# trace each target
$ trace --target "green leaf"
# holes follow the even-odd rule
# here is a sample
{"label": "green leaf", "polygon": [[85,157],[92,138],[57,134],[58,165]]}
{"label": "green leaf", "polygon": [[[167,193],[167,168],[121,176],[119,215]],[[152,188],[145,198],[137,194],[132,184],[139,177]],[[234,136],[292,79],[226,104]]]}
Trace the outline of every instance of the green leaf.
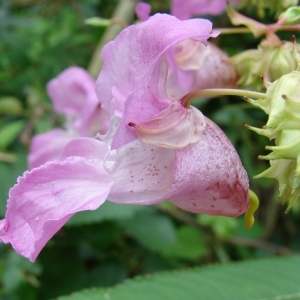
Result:
{"label": "green leaf", "polygon": [[8,97],[1,97],[0,100],[0,113],[1,113],[14,116],[18,116],[22,113],[23,109],[20,101],[16,98],[7,96]]}
{"label": "green leaf", "polygon": [[238,223],[236,218],[232,218],[223,216],[217,216],[201,215],[197,215],[197,219],[200,224],[210,226],[218,237],[223,238],[228,238],[232,233],[233,229],[237,227]]}
{"label": "green leaf", "polygon": [[139,211],[133,219],[128,220],[122,224],[124,229],[137,240],[145,247],[150,250],[161,253],[165,253],[169,247],[176,244],[176,232],[175,227],[172,222],[170,218],[164,215],[157,213],[154,209],[145,207],[144,211]]}
{"label": "green leaf", "polygon": [[23,120],[18,120],[20,121],[16,121],[5,126],[0,129],[0,148],[4,149],[8,147],[18,136],[24,127],[25,125],[25,121]]}
{"label": "green leaf", "polygon": [[208,300],[236,299],[243,300],[259,300],[300,299],[299,272],[300,256],[287,256],[228,264],[229,265],[214,265],[182,271],[164,273],[136,278],[114,288],[85,290],[72,295],[58,298],[62,300],[116,300],[120,299],[125,300],[132,300],[136,299],[141,300],[166,299],[179,300],[199,300],[203,299]]}
{"label": "green leaf", "polygon": [[24,149],[20,149],[20,153],[16,153],[16,161],[12,163],[8,163],[0,162],[0,176],[1,180],[0,199],[0,216],[3,216],[5,212],[6,208],[6,204],[8,197],[8,192],[11,187],[16,183],[17,179],[17,177],[22,175],[22,174],[27,168],[27,156]]}
{"label": "green leaf", "polygon": [[33,264],[23,257],[19,255],[12,251],[10,251],[5,257],[3,269],[2,283],[4,288],[7,293],[13,297],[10,299],[36,299],[37,294],[37,290],[39,286],[39,282],[37,277],[42,271],[41,266],[37,263]]}
{"label": "green leaf", "polygon": [[205,235],[201,232],[195,228],[187,226],[181,226],[177,231],[177,242],[174,246],[169,248],[167,253],[169,256],[173,256],[185,259],[189,259],[193,260],[199,258],[207,253],[207,249],[205,241]]}

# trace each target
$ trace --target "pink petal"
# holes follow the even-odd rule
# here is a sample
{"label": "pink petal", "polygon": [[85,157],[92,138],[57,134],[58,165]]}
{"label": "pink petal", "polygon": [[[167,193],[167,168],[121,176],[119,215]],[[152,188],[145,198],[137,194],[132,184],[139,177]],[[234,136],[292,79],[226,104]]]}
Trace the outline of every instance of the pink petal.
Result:
{"label": "pink petal", "polygon": [[130,123],[129,125],[134,127],[136,129],[139,139],[145,143],[169,148],[178,149],[183,148],[200,140],[205,126],[205,118],[199,110],[193,107],[187,108],[183,107],[180,102],[173,102],[168,108],[151,120],[138,124]]}
{"label": "pink petal", "polygon": [[[110,201],[124,204],[130,203],[146,205],[152,204],[161,201],[161,200],[156,201],[155,199],[164,194],[166,189],[172,184],[173,179],[175,152],[174,150],[145,144],[137,139],[111,153],[112,158],[107,156],[106,169],[113,177],[115,182],[108,197]],[[108,160],[115,160],[114,164]]]}
{"label": "pink petal", "polygon": [[[194,90],[213,88],[235,88],[238,80],[238,75],[234,65],[230,61],[228,55],[216,46],[210,43],[206,46],[196,41],[187,40],[174,46],[171,54],[169,50],[168,56],[169,68],[167,86],[167,92],[181,97]],[[172,63],[172,55],[174,61]]]}
{"label": "pink petal", "polygon": [[0,238],[4,243],[11,243],[16,252],[34,261],[41,250],[52,236],[61,228],[74,213],[84,210],[95,210],[104,202],[110,190],[112,183],[111,177],[107,174],[96,160],[87,160],[83,158],[75,158],[67,160],[51,162],[44,165],[29,172],[24,173],[23,177],[19,177],[18,182],[10,191],[5,220],[2,220],[0,226],[1,227]]}
{"label": "pink petal", "polygon": [[108,112],[104,110],[101,106],[98,106],[90,117],[87,124],[89,133],[89,136],[94,136],[97,134],[105,134],[109,131],[110,120]]}
{"label": "pink petal", "polygon": [[95,159],[99,161],[103,161],[109,150],[108,145],[105,143],[96,139],[92,138],[76,138],[71,141],[65,146],[64,151],[61,157],[61,160],[65,160],[66,158],[75,156],[80,157],[82,157],[88,159],[88,160]]}
{"label": "pink petal", "polygon": [[135,12],[138,17],[141,21],[145,21],[149,19],[151,11],[151,6],[148,4],[143,2],[139,2],[136,6],[135,8]]}
{"label": "pink petal", "polygon": [[[227,0],[172,0],[171,10],[171,14],[182,20],[184,20],[188,19],[193,16],[198,15],[204,15],[208,14],[213,15],[218,15],[222,13],[225,9]],[[233,1],[237,3],[240,1],[238,0]]]}
{"label": "pink petal", "polygon": [[185,148],[180,150],[176,150],[176,164],[173,184],[160,199],[168,199],[181,208],[195,213],[199,213],[211,215],[236,216],[243,214],[247,209],[249,204],[248,193],[248,178],[237,153],[231,143],[219,127],[206,117],[206,126],[201,140],[197,143],[190,145]]}
{"label": "pink petal", "polygon": [[91,76],[83,69],[79,67],[69,67],[62,72],[48,83],[47,90],[50,97],[57,112],[67,115],[79,117],[82,123],[78,125],[80,131],[83,131],[84,135],[87,128],[89,120],[99,103],[99,101],[95,93],[95,83]]}
{"label": "pink petal", "polygon": [[[208,39],[211,35],[212,25],[210,21],[202,19],[197,19],[181,21],[172,16],[164,14],[156,14],[144,22],[130,26],[125,29],[117,36],[115,40],[110,42],[103,48],[102,55],[104,64],[96,83],[96,92],[104,108],[112,114],[117,110],[123,110],[122,105],[129,95],[137,86],[141,81],[145,81],[144,76],[153,72],[153,68],[158,62],[163,54],[172,46],[184,40],[192,38],[206,44]],[[119,102],[118,107],[113,106],[111,101],[113,97],[112,92],[113,87],[117,91],[121,98],[114,102]],[[144,101],[141,99],[137,99],[143,106]],[[159,25],[159,30],[156,29]]]}
{"label": "pink petal", "polygon": [[30,146],[30,150],[28,160],[29,169],[32,169],[38,167],[46,162],[60,158],[66,144],[76,136],[76,134],[60,129],[55,129],[45,133],[34,136],[31,142]]}

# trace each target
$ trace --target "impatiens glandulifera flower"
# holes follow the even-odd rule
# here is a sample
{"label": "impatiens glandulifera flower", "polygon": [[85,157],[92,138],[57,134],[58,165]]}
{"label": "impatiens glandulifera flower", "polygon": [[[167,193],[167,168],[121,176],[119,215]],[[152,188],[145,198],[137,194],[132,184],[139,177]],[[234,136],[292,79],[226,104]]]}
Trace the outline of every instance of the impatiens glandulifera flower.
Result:
{"label": "impatiens glandulifera flower", "polygon": [[74,138],[80,136],[94,136],[98,133],[102,134],[107,132],[109,124],[108,116],[106,112],[100,107],[100,103],[95,93],[95,82],[85,70],[79,67],[69,67],[48,83],[47,87],[47,91],[54,106],[55,111],[62,114],[66,117],[65,129],[54,129],[42,134],[35,135],[31,141],[30,152],[28,158],[28,163],[30,169],[40,166],[50,160],[59,159],[63,151],[65,145]]}
{"label": "impatiens glandulifera flower", "polygon": [[[11,244],[17,252],[33,261],[47,242],[65,223],[76,212],[96,209],[106,200],[122,204],[133,204],[148,205],[167,200],[188,211],[213,215],[238,216],[250,209],[246,219],[250,227],[252,222],[253,204],[249,205],[248,177],[233,146],[220,128],[195,108],[182,102],[181,98],[167,93],[167,82],[168,68],[166,54],[174,45],[191,38],[205,44],[211,35],[211,22],[198,19],[183,21],[167,15],[155,15],[142,23],[128,27],[103,49],[103,57],[104,65],[97,81],[97,93],[100,101],[111,114],[111,127],[107,135],[98,135],[99,139],[85,138],[74,139],[67,144],[60,159],[55,161],[51,161],[24,174],[10,191],[5,219],[0,222],[0,240]],[[156,31],[159,23],[160,30]]]}
{"label": "impatiens glandulifera flower", "polygon": [[[224,0],[172,0],[171,9],[171,14],[182,20],[190,19],[192,16],[211,15],[218,15],[222,13],[225,9],[228,1]],[[232,3],[239,3],[241,0],[229,1]]]}
{"label": "impatiens glandulifera flower", "polygon": [[[245,99],[250,103],[262,109],[269,116],[267,124],[261,129],[247,126],[250,129],[275,141],[275,146],[267,146],[266,149],[273,151],[266,156],[260,156],[261,159],[265,159],[270,161],[270,168],[255,177],[260,178],[264,177],[277,179],[279,186],[279,196],[282,200],[282,202],[289,201],[287,212],[299,197],[300,191],[300,99],[300,72],[298,70],[283,76],[271,84],[266,82],[267,87],[266,98],[262,100],[257,100]],[[294,50],[299,69],[299,54]]]}
{"label": "impatiens glandulifera flower", "polygon": [[[128,143],[137,139],[152,146],[154,150],[158,147],[164,147],[175,152],[175,170],[179,169],[178,174],[174,178],[174,186],[168,194],[162,196],[161,200],[168,199],[184,209],[195,212],[212,214],[237,215],[245,211],[249,205],[248,190],[248,178],[232,145],[218,127],[200,113],[195,107],[182,105],[180,96],[168,86],[168,56],[171,50],[178,44],[193,40],[193,45],[200,42],[205,45],[211,29],[211,23],[206,20],[197,19],[181,21],[172,16],[156,14],[146,21],[127,28],[113,41],[105,46],[102,53],[104,64],[103,69],[96,82],[96,91],[101,102],[106,109],[119,116],[121,120],[112,139],[112,149],[117,149]],[[225,170],[229,170],[230,166],[237,166],[232,168],[232,178]],[[217,159],[211,157],[221,156],[226,153],[225,157]],[[157,24],[161,25],[158,33],[155,29]],[[122,59],[123,55],[130,58],[126,61]],[[231,162],[228,168],[224,166],[227,162]],[[203,173],[203,169],[210,170]],[[206,184],[204,178],[208,180]],[[153,164],[150,162],[151,169]]]}

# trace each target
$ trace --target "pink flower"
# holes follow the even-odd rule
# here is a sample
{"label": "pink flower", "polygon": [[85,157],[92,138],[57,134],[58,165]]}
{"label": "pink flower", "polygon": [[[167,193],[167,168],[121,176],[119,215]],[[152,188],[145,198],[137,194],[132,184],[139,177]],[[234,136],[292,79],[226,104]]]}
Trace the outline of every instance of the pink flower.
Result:
{"label": "pink flower", "polygon": [[[226,8],[227,0],[173,0],[171,7],[171,14],[182,20],[186,20],[193,16],[198,15],[198,16],[203,15],[218,15],[222,13]],[[238,3],[241,1],[239,0],[233,0],[230,2]]]}
{"label": "pink flower", "polygon": [[5,220],[0,221],[0,239],[6,243],[11,243],[17,252],[33,261],[47,242],[67,221],[77,211],[96,209],[107,199],[116,203],[150,205],[167,199],[180,207],[193,212],[215,215],[237,216],[245,212],[249,204],[247,175],[234,148],[222,131],[211,121],[205,117],[194,107],[184,107],[176,95],[170,95],[167,90],[168,65],[166,55],[173,46],[185,40],[193,39],[205,44],[211,35],[211,23],[206,20],[196,20],[181,21],[171,16],[158,14],[139,24],[128,27],[102,50],[104,65],[96,84],[97,94],[103,106],[111,114],[111,126],[107,135],[98,135],[99,139],[85,138],[74,139],[67,144],[60,159],[49,162],[24,174],[10,191]]}
{"label": "pink flower", "polygon": [[48,93],[53,103],[56,112],[63,114],[66,118],[65,129],[54,129],[42,134],[35,135],[31,142],[28,160],[30,169],[37,167],[51,160],[59,159],[66,144],[75,137],[84,136],[95,136],[98,132],[102,134],[108,130],[109,122],[107,113],[100,107],[100,102],[95,93],[95,82],[85,70],[79,67],[69,67],[48,83],[47,88]]}

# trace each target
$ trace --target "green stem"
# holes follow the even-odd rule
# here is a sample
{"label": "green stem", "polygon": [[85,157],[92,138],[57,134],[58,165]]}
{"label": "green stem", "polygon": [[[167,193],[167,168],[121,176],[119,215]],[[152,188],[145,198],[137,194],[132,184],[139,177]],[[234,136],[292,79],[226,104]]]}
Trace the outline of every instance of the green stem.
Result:
{"label": "green stem", "polygon": [[[277,25],[276,23],[274,24],[266,25],[266,33],[265,31],[266,35],[271,28],[273,30],[270,30],[274,32],[281,31],[300,31],[300,24],[294,25]],[[220,31],[222,35],[223,34],[237,34],[252,33],[252,32],[249,28],[245,27],[234,27],[232,28],[214,28],[215,31]]]}
{"label": "green stem", "polygon": [[194,99],[197,99],[205,97],[220,96],[228,95],[233,96],[249,97],[256,98],[265,98],[267,94],[263,93],[246,90],[238,89],[205,89],[203,90],[199,90],[188,93],[188,94],[181,98],[180,103],[185,107],[189,107],[191,103]]}
{"label": "green stem", "polygon": [[3,152],[0,152],[0,162],[13,163],[16,159],[16,155]]}
{"label": "green stem", "polygon": [[220,31],[222,35],[223,34],[238,34],[249,33],[253,33],[248,29],[250,28],[244,27],[236,27],[232,28],[214,28],[214,31]]}
{"label": "green stem", "polygon": [[100,41],[94,52],[88,67],[88,71],[92,77],[97,78],[98,75],[101,69],[103,64],[101,54],[102,49],[105,44],[116,37],[123,28],[125,24],[130,24],[134,18],[135,12],[135,7],[139,0],[121,0],[116,8],[112,17],[113,20],[121,20],[124,22],[115,22],[108,28],[103,36]]}

